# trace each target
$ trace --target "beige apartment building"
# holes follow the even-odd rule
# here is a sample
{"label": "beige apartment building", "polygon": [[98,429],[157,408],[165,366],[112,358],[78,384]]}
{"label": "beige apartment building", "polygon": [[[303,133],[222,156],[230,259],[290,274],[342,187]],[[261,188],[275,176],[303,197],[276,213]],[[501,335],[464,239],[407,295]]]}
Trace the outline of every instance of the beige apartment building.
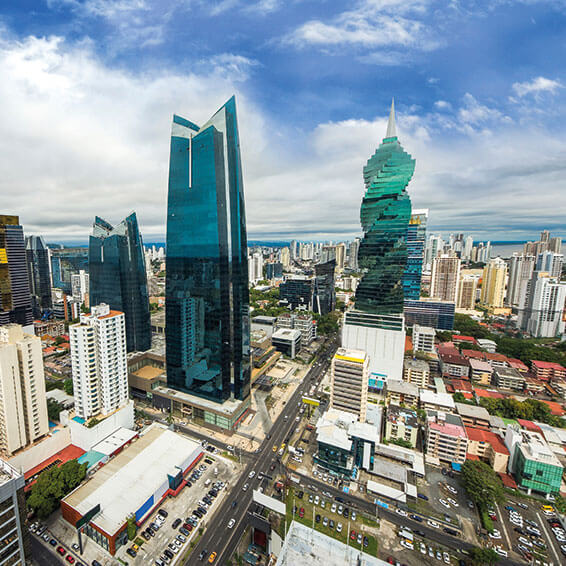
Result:
{"label": "beige apartment building", "polygon": [[365,422],[368,396],[369,363],[369,359],[365,351],[339,348],[332,361],[331,378],[331,388],[330,407],[357,415],[360,422]]}
{"label": "beige apartment building", "polygon": [[480,298],[480,302],[484,305],[496,308],[500,308],[504,306],[504,302],[507,276],[507,264],[500,258],[493,258],[484,268],[482,278],[482,285]]}

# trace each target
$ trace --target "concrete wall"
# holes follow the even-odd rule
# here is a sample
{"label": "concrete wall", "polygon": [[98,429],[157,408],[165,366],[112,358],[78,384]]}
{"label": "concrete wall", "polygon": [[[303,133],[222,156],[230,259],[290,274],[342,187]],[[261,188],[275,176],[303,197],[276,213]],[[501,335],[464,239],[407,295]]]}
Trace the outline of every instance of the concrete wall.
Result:
{"label": "concrete wall", "polygon": [[26,450],[10,459],[9,462],[12,466],[23,473],[25,473],[60,451],[67,447],[71,444],[71,432],[69,428],[64,428],[52,436],[48,436],[37,444],[28,448]]}
{"label": "concrete wall", "polygon": [[134,403],[130,399],[125,406],[103,420],[96,426],[89,428],[71,419],[68,421],[71,434],[72,444],[81,448],[86,451],[90,450],[93,446],[107,437],[121,427],[134,430]]}

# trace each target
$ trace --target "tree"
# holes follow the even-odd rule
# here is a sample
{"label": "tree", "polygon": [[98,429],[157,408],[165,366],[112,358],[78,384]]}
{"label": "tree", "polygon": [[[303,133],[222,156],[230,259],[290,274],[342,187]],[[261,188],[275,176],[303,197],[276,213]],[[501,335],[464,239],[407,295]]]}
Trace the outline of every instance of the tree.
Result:
{"label": "tree", "polygon": [[88,464],[79,464],[77,460],[72,460],[59,467],[54,467],[46,470],[40,474],[35,484],[33,484],[30,495],[27,502],[29,507],[37,514],[40,519],[48,517],[52,512],[58,508],[60,500],[68,493],[77,487],[85,478]]}
{"label": "tree", "polygon": [[48,418],[53,421],[59,421],[59,416],[62,409],[61,405],[56,401],[52,399],[47,399]]}
{"label": "tree", "polygon": [[500,478],[492,468],[485,462],[472,460],[467,460],[462,467],[462,482],[470,498],[478,507],[483,508],[490,504],[503,501],[505,498],[503,485]]}
{"label": "tree", "polygon": [[127,530],[128,538],[129,540],[133,540],[135,538],[137,530],[137,526],[134,515],[132,515],[128,517],[127,522]]}
{"label": "tree", "polygon": [[498,562],[500,558],[498,554],[494,550],[490,548],[473,547],[469,552],[470,557],[472,560],[474,565],[480,566],[481,565],[492,565]]}
{"label": "tree", "polygon": [[71,395],[72,396],[74,392],[72,379],[68,378],[70,379],[66,379],[63,383],[63,389],[67,395]]}

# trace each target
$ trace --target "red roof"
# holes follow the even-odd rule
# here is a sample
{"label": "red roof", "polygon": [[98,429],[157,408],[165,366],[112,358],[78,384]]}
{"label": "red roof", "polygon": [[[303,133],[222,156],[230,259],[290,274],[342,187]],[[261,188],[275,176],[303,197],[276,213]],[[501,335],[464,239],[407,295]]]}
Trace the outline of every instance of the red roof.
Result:
{"label": "red roof", "polygon": [[466,349],[462,349],[461,354],[469,358],[473,358],[481,360],[485,360],[485,352],[474,350]]}
{"label": "red roof", "polygon": [[501,479],[504,486],[509,488],[516,489],[518,488],[517,484],[513,477],[509,474],[505,473],[498,473]]}
{"label": "red roof", "polygon": [[451,384],[454,389],[454,391],[459,392],[472,392],[472,387],[469,381],[467,381],[460,379],[452,379]]}
{"label": "red roof", "polygon": [[542,431],[539,426],[534,423],[531,421],[523,419],[516,419],[519,424],[524,428],[530,431],[541,433],[542,433]]}
{"label": "red roof", "polygon": [[566,368],[559,364],[554,362],[549,362],[536,360],[532,360],[531,362],[532,366],[533,366],[538,369],[551,369],[561,371],[566,371]]}
{"label": "red roof", "polygon": [[564,408],[559,403],[551,401],[541,400],[541,402],[546,404],[550,409],[552,414],[556,416],[562,416],[566,413],[565,412]]}
{"label": "red roof", "polygon": [[411,338],[408,336],[406,336],[405,339],[405,352],[412,351],[413,349],[413,344]]}
{"label": "red roof", "polygon": [[492,353],[486,352],[485,354],[485,358],[489,360],[496,361],[504,362],[508,362],[508,358],[504,355],[499,353]]}
{"label": "red roof", "polygon": [[469,400],[475,399],[472,393],[464,391],[465,392],[462,392],[463,397]]}
{"label": "red roof", "polygon": [[478,455],[467,453],[466,458],[468,460],[474,460],[479,461],[480,459]]}
{"label": "red roof", "polygon": [[520,371],[528,371],[528,366],[521,361],[521,360],[513,358],[508,358],[507,362],[509,363],[510,367],[511,367]]}
{"label": "red roof", "polygon": [[466,432],[469,440],[486,443],[492,446],[495,452],[509,455],[509,452],[502,439],[495,433],[475,427],[470,427],[466,426]]}
{"label": "red roof", "polygon": [[[85,451],[78,447],[71,444],[23,474],[26,482],[41,472],[45,469],[54,465],[60,466],[65,463],[71,460],[76,459],[83,455]],[[28,488],[36,481],[34,480],[25,487]]]}
{"label": "red roof", "polygon": [[504,395],[498,392],[494,391],[486,390],[487,389],[474,388],[474,392],[476,396],[497,399],[504,399],[505,397]]}
{"label": "red roof", "polygon": [[455,342],[459,342],[463,341],[476,344],[476,339],[473,337],[469,336],[457,335],[453,335],[452,340]]}
{"label": "red roof", "polygon": [[447,363],[450,364],[463,366],[468,367],[468,363],[467,359],[459,354],[459,352],[449,352],[443,351],[439,352],[439,356],[443,363]]}

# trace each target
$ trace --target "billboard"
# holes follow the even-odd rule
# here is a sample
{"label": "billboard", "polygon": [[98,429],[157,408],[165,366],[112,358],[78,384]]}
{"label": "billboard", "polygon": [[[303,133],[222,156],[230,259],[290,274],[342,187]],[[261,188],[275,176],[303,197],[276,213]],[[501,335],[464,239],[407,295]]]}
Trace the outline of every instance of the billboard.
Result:
{"label": "billboard", "polygon": [[303,396],[302,398],[302,402],[306,404],[314,406],[318,406],[320,405],[320,401],[316,399],[309,397]]}
{"label": "billboard", "polygon": [[77,521],[75,525],[77,529],[79,529],[85,525],[90,522],[93,517],[100,512],[101,508],[100,509],[100,504],[98,504],[80,518]]}

